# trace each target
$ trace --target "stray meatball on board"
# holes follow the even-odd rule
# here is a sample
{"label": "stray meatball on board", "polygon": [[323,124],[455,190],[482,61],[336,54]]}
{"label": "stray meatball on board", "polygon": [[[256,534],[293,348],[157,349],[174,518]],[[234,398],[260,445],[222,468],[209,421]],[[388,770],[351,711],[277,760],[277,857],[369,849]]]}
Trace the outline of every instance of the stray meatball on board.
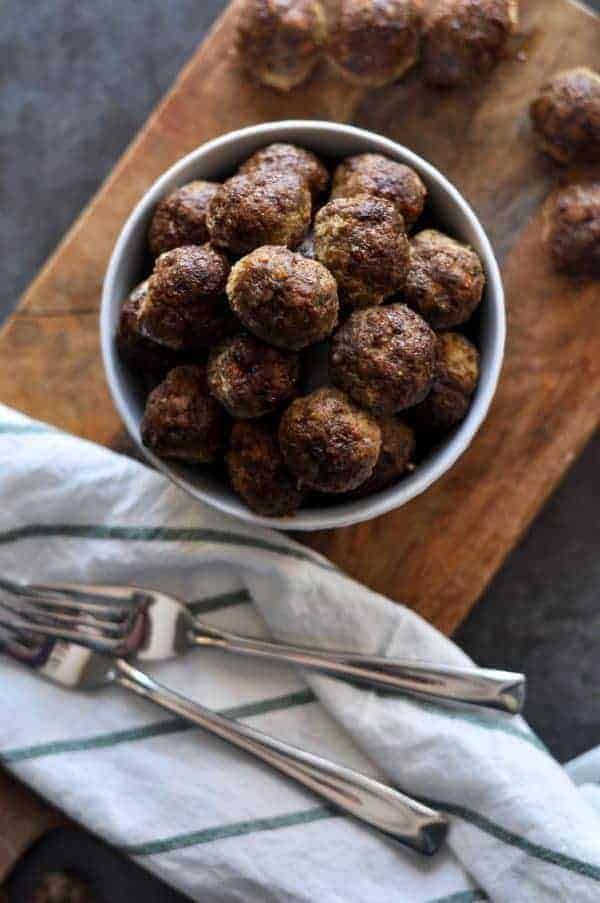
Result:
{"label": "stray meatball on board", "polygon": [[[291,118],[352,122],[399,141],[433,163],[457,186],[478,213],[501,260],[509,310],[509,340],[502,382],[489,418],[469,452],[446,477],[422,497],[373,523],[302,538],[361,580],[389,596],[406,601],[443,630],[451,631],[463,618],[597,424],[600,416],[600,324],[597,282],[556,269],[549,243],[546,201],[573,183],[588,184],[599,176],[577,152],[566,166],[548,152],[555,143],[554,123],[563,115],[561,103],[554,109],[552,82],[557,73],[577,69],[598,70],[599,21],[567,0],[519,0],[519,26],[512,24],[510,3],[484,48],[463,29],[458,47],[442,21],[429,24],[421,60],[413,59],[410,20],[382,55],[370,53],[360,86],[346,79],[353,71],[352,34],[361,35],[361,22],[347,21],[337,46],[326,52],[318,7],[332,4],[308,4],[294,26],[304,35],[304,60],[288,57],[288,39],[274,46],[268,38],[256,67],[237,40],[247,9],[246,0],[235,0],[160,107],[23,300],[0,337],[0,354],[12,364],[0,372],[0,398],[6,403],[72,432],[123,449],[123,429],[108,395],[99,353],[97,325],[98,301],[107,261],[125,219],[151,183],[175,161],[217,135],[249,124]],[[302,242],[307,220],[329,190],[316,166],[309,186],[285,185],[289,196],[302,199],[304,215],[274,224],[269,201],[268,161],[254,161],[266,176],[259,196],[265,203],[265,244]],[[163,367],[205,366],[205,349],[158,348],[129,315],[121,341],[152,373],[155,386],[164,380]],[[177,196],[166,204],[155,225],[156,252],[169,252],[170,236],[178,229],[202,244],[203,203]],[[236,184],[215,207],[215,222],[223,243],[240,242],[231,263],[248,254],[243,209],[235,208]],[[435,416],[450,416],[468,389],[465,373],[438,366],[431,384],[440,397]],[[244,475],[259,465],[273,436],[258,438],[239,436],[237,482],[247,492]],[[377,188],[378,173],[358,173],[369,197],[395,204],[395,199]],[[562,159],[564,137],[570,154],[578,139],[578,123],[568,110],[558,154]],[[559,241],[561,266],[579,255],[580,241]],[[406,240],[439,225],[420,219],[414,229],[404,208]],[[429,55],[436,44],[452,49],[449,77],[438,54]],[[362,87],[362,80],[394,80],[403,67],[404,77],[370,91]],[[540,95],[545,99],[537,127],[531,120],[530,106]],[[555,222],[557,228],[577,210],[569,203]],[[220,308],[213,296],[204,306],[207,317]],[[396,466],[401,470],[406,457],[400,437]],[[299,497],[283,495],[282,506],[296,507]],[[273,76],[285,91],[259,82]],[[393,449],[381,426],[383,449]],[[341,319],[351,313],[341,298]],[[165,409],[177,396],[165,392]],[[203,385],[199,397],[210,411]],[[422,78],[432,59],[428,84]],[[87,391],[73,393],[75,383]]]}

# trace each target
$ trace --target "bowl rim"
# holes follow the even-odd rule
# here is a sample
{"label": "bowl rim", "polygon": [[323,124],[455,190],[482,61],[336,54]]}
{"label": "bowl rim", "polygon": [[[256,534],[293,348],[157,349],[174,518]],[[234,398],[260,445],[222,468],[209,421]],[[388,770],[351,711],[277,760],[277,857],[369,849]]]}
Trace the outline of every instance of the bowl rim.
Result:
{"label": "bowl rim", "polygon": [[[177,161],[152,183],[129,215],[114,246],[104,279],[100,311],[101,352],[107,381],[114,404],[131,437],[151,464],[192,496],[225,514],[252,525],[301,532],[345,527],[373,519],[402,506],[423,493],[449,471],[469,447],[485,420],[495,394],[502,369],[506,339],[506,309],[501,274],[491,243],[477,215],[456,187],[433,165],[406,147],[382,135],[350,125],[322,120],[302,120],[292,119],[254,125],[228,132],[203,144]],[[468,414],[449,439],[440,445],[432,459],[419,466],[408,479],[364,499],[349,501],[330,508],[301,510],[286,518],[269,518],[256,515],[240,500],[231,501],[215,498],[211,492],[192,485],[184,477],[174,472],[169,462],[157,456],[141,443],[139,424],[121,390],[114,337],[113,304],[117,274],[139,220],[146,215],[150,203],[155,204],[181,172],[223,147],[242,142],[247,137],[264,139],[265,144],[286,139],[291,143],[302,144],[297,131],[304,131],[310,147],[310,135],[326,133],[354,138],[358,142],[367,143],[415,168],[449,197],[476,235],[487,278],[487,301],[494,307],[494,325],[489,343],[489,361]]]}

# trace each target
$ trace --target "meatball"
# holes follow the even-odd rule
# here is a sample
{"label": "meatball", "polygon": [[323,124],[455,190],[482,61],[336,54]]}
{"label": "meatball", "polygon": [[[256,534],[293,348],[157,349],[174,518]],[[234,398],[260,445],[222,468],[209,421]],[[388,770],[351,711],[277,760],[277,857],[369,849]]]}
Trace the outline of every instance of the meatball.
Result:
{"label": "meatball", "polygon": [[474,250],[435,230],[426,230],[415,236],[411,243],[411,264],[406,281],[404,296],[406,303],[415,309],[436,329],[449,329],[466,322],[472,315],[482,300],[486,280],[481,261]]}
{"label": "meatball", "polygon": [[416,0],[340,0],[336,18],[332,27],[327,51],[330,60],[343,77],[353,84],[366,88],[384,86],[400,78],[416,61],[418,54],[420,16]]}
{"label": "meatball", "polygon": [[265,246],[254,251],[241,260],[233,267],[227,286],[227,292],[232,309],[248,329],[260,338],[276,347],[296,351],[322,340],[330,334],[336,326],[338,313],[337,287],[334,278],[322,264],[282,247]]}
{"label": "meatball", "polygon": [[202,245],[209,240],[206,218],[209,203],[219,186],[216,182],[194,181],[172,192],[158,204],[151,223],[149,234],[149,246],[155,258],[167,251],[186,245]]}
{"label": "meatball", "polygon": [[152,375],[159,375],[164,374],[180,362],[178,353],[148,338],[141,333],[138,320],[140,307],[147,294],[149,279],[135,288],[124,303],[121,312],[116,339],[117,348],[122,359],[137,370]]}
{"label": "meatball", "polygon": [[416,438],[414,430],[410,426],[397,416],[376,418],[381,431],[382,440],[380,454],[372,474],[369,479],[350,494],[352,498],[363,498],[390,486],[406,473],[414,469],[413,461],[416,450]]}
{"label": "meatball", "polygon": [[358,404],[380,415],[393,414],[413,406],[422,401],[429,391],[433,377],[435,360],[435,334],[421,317],[405,305],[395,304],[387,306],[370,308],[354,312],[334,336],[330,354],[330,375],[333,383],[348,393]]}
{"label": "meatball", "polygon": [[561,191],[551,201],[547,213],[546,235],[556,269],[573,276],[600,278],[600,182],[588,182],[569,186]]}
{"label": "meatball", "polygon": [[429,83],[442,87],[457,87],[477,80],[489,74],[503,56],[508,39],[518,26],[518,0],[432,0],[424,7],[422,57],[424,77]]}
{"label": "meatball", "polygon": [[361,194],[381,197],[393,203],[404,218],[407,230],[411,228],[422,214],[427,194],[427,189],[416,172],[411,168],[379,154],[367,153],[346,158],[337,168],[334,174],[332,198],[351,197]]}
{"label": "meatball", "polygon": [[333,199],[318,212],[315,222],[314,248],[316,257],[331,271],[337,282],[341,301],[353,307],[362,307],[380,304],[388,297],[404,287],[410,259],[410,248],[402,216],[391,202],[382,198],[360,195],[350,198]]}
{"label": "meatball", "polygon": [[246,0],[240,12],[237,29],[237,48],[243,63],[249,72],[265,84],[281,91],[289,91],[307,79],[316,65],[327,36],[327,25],[324,10],[319,0]]}
{"label": "meatball", "polygon": [[279,143],[274,143],[253,154],[239,169],[239,174],[246,175],[264,172],[271,173],[294,173],[304,180],[311,193],[313,201],[325,192],[329,183],[329,173],[316,155],[309,151],[291,144]]}
{"label": "meatball", "polygon": [[251,510],[260,515],[270,517],[291,515],[302,505],[303,494],[297,486],[296,481],[286,469],[278,441],[276,425],[263,421],[237,421],[232,430],[230,448],[227,457],[230,480],[235,491],[246,503]]}
{"label": "meatball", "polygon": [[376,420],[356,407],[344,393],[332,388],[323,388],[293,402],[285,412],[280,424],[279,435],[280,446],[286,466],[297,478],[300,486],[328,493],[343,493],[355,489],[369,478],[377,462],[381,446],[381,432]]}
{"label": "meatball", "polygon": [[462,421],[467,413],[479,379],[479,353],[473,344],[463,335],[453,332],[436,335],[436,361],[432,388],[426,398],[410,412],[412,422],[419,427],[435,431],[448,430]]}
{"label": "meatball", "polygon": [[233,319],[227,305],[224,294],[230,267],[227,258],[209,245],[199,246],[184,246],[165,253],[158,258],[139,312],[139,328],[145,336],[174,350],[197,349],[209,346],[233,330]]}
{"label": "meatball", "polygon": [[30,899],[31,903],[92,903],[97,898],[92,893],[91,888],[78,878],[69,874],[57,872],[51,872],[44,875],[40,882],[35,888]]}
{"label": "meatball", "polygon": [[210,353],[207,370],[207,379],[210,392],[227,410],[233,417],[243,419],[260,417],[273,411],[296,396],[300,373],[300,362],[298,354],[270,347],[251,335],[243,334],[226,340]]}
{"label": "meatball", "polygon": [[300,243],[310,227],[312,211],[312,199],[305,180],[296,174],[262,170],[258,172],[232,177],[221,186],[210,203],[207,221],[212,243],[236,255],[243,255],[263,245],[269,244],[294,247]]}
{"label": "meatball", "polygon": [[228,427],[226,414],[216,401],[210,396],[207,385],[205,367],[186,364],[171,370],[165,379],[149,396],[141,428],[142,443],[160,456],[175,458],[201,463],[209,463],[218,458],[226,444]]}
{"label": "meatball", "polygon": [[600,162],[600,75],[584,66],[558,73],[542,87],[539,95],[531,105],[532,122],[543,150],[560,163],[568,163],[576,157]]}

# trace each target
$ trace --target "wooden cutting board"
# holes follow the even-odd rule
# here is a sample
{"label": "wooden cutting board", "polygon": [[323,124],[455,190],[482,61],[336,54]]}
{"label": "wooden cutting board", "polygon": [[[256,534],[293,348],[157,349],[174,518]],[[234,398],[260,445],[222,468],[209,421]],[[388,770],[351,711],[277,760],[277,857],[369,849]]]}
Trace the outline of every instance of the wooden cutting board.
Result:
{"label": "wooden cutting board", "polygon": [[[492,413],[470,450],[445,479],[406,507],[362,526],[299,537],[359,579],[392,598],[405,601],[448,634],[462,621],[600,420],[600,285],[568,281],[552,273],[542,238],[542,201],[556,185],[579,174],[560,170],[536,152],[530,133],[526,104],[543,80],[558,68],[598,62],[600,20],[567,0],[521,0],[523,24],[510,56],[487,81],[467,91],[443,93],[426,89],[415,74],[401,84],[366,94],[343,83],[323,63],[309,83],[286,97],[253,83],[242,70],[230,43],[240,3],[232,3],[120,162],[39,275],[0,334],[0,400],[65,429],[113,447],[128,447],[107,391],[100,358],[97,319],[103,274],[114,242],[130,210],[154,180],[177,159],[209,139],[240,126],[285,118],[321,118],[353,122],[398,140],[433,162],[457,185],[478,212],[501,260],[508,301],[509,337],[505,369]],[[33,833],[48,815],[13,801]],[[20,840],[11,853],[0,848],[0,878],[22,845]]]}

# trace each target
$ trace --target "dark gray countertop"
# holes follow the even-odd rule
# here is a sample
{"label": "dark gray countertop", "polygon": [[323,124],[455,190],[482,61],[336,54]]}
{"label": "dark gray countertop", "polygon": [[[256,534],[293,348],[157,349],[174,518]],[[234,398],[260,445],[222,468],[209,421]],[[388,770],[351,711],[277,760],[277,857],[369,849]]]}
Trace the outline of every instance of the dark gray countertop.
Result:
{"label": "dark gray countertop", "polygon": [[[97,0],[92,4],[61,0],[32,3],[8,0],[3,4],[0,52],[5,74],[0,102],[0,230],[3,237],[3,277],[0,295],[0,318],[9,312],[32,277],[123,151],[223,6],[225,0],[179,0],[169,4],[155,0]],[[524,670],[531,680],[527,714],[531,724],[560,760],[565,760],[600,742],[600,523],[598,512],[600,443],[598,436],[589,446],[457,635],[457,640],[481,664]]]}

